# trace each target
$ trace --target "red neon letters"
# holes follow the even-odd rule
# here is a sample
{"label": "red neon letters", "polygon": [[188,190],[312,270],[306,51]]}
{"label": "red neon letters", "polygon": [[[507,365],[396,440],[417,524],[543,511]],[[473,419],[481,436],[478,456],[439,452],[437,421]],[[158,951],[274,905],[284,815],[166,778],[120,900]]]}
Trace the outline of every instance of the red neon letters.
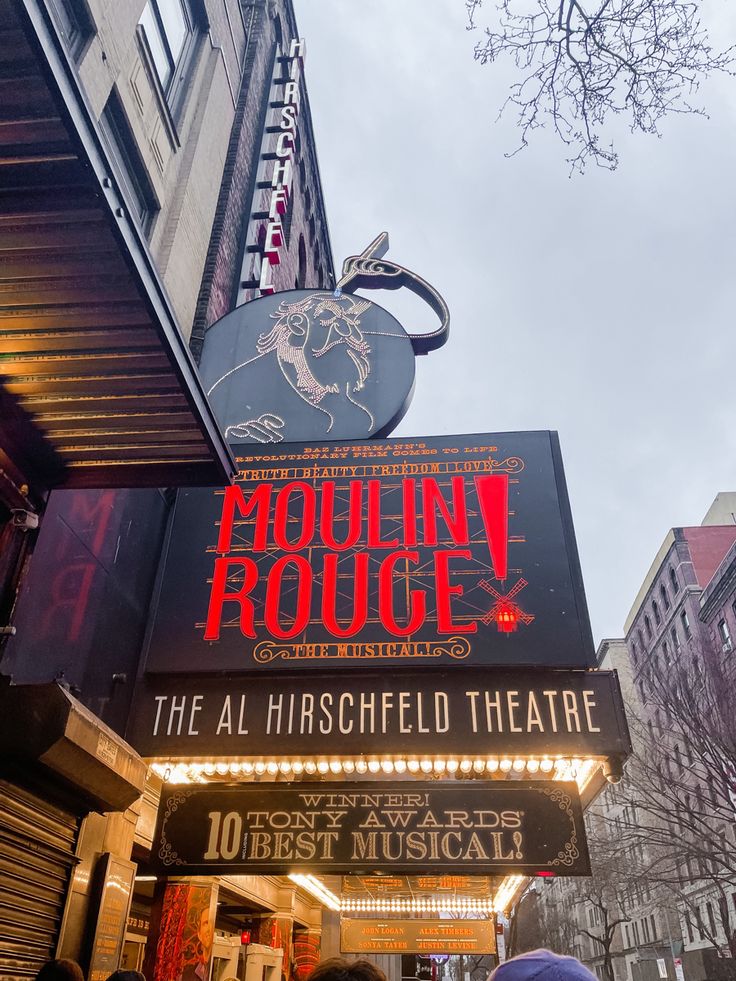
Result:
{"label": "red neon letters", "polygon": [[[399,514],[384,514],[385,498],[380,480],[354,480],[349,482],[347,500],[337,500],[335,481],[325,480],[316,487],[311,483],[294,481],[281,486],[261,482],[246,496],[239,485],[225,488],[204,640],[218,641],[223,623],[237,619],[242,635],[255,640],[261,633],[283,641],[301,635],[312,620],[318,620],[333,637],[343,639],[357,636],[376,615],[385,631],[398,638],[417,633],[431,613],[440,634],[474,633],[478,626],[472,615],[458,613],[457,602],[466,591],[458,576],[474,557],[469,546],[479,540],[478,514],[496,578],[504,580],[508,571],[508,476],[500,474],[451,477],[449,493],[433,478],[403,479]],[[471,514],[475,520],[474,532],[470,527]],[[398,497],[392,497],[394,511]]]}

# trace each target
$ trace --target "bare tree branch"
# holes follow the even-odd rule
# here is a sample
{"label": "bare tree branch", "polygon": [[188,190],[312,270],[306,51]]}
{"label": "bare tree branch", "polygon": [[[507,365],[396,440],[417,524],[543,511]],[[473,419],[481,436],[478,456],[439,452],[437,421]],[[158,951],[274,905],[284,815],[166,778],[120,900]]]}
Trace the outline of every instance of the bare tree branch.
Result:
{"label": "bare tree branch", "polygon": [[[616,115],[626,119],[631,130],[660,136],[660,124],[668,115],[685,113],[705,115],[704,109],[690,101],[698,91],[701,81],[714,71],[734,74],[736,48],[714,51],[699,17],[700,0],[500,0],[484,28],[484,38],[475,45],[474,57],[483,65],[511,58],[519,74],[499,112],[514,111],[521,134],[519,147],[506,156],[511,156],[525,148],[533,131],[549,125],[569,149],[571,170],[582,172],[590,161],[608,169],[615,169],[619,160],[612,143],[604,142],[605,124]],[[483,0],[466,0],[469,31],[474,29]]]}

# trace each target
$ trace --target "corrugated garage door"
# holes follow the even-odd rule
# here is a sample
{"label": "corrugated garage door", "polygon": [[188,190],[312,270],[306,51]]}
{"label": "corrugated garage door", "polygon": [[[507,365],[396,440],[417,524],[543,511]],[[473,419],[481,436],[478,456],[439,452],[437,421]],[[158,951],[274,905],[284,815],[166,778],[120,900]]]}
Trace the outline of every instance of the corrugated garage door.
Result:
{"label": "corrugated garage door", "polygon": [[14,785],[0,780],[0,979],[25,979],[34,977],[42,963],[55,955],[58,938],[71,871],[75,863],[74,854],[79,826],[79,818]]}

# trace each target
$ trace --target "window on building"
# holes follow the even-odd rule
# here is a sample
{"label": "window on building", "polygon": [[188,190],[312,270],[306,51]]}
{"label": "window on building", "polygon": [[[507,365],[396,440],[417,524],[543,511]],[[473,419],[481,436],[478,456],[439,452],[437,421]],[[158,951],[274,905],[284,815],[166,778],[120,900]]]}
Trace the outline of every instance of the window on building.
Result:
{"label": "window on building", "polygon": [[652,602],[652,606],[655,622],[658,626],[661,622],[661,616],[658,604],[657,604],[656,600]]}
{"label": "window on building", "polygon": [[645,649],[644,639],[640,628],[637,632],[637,639],[641,650],[644,651]]}
{"label": "window on building", "polygon": [[674,569],[670,565],[669,570],[669,575],[671,587],[673,592],[673,596],[676,595],[679,590],[679,586],[676,575]]}
{"label": "window on building", "polygon": [[706,906],[708,917],[708,922],[711,930],[711,934],[714,938],[717,934],[717,929],[714,914],[713,907],[711,902],[707,902]]}
{"label": "window on building", "polygon": [[153,68],[169,107],[173,109],[181,92],[181,86],[192,49],[195,32],[194,20],[186,0],[148,0],[139,20],[139,27],[142,31]]}
{"label": "window on building", "polygon": [[644,619],[644,623],[647,639],[652,639],[652,631],[651,622],[649,616],[645,614]]}
{"label": "window on building", "polygon": [[730,629],[725,619],[721,619],[718,623],[718,631],[721,644],[723,650],[732,650],[732,643]]}
{"label": "window on building", "polygon": [[642,919],[642,931],[645,943],[648,943],[650,941],[650,937],[649,924],[647,918]]}
{"label": "window on building", "polygon": [[627,948],[631,946],[630,929],[628,924],[624,926],[626,946]]}
{"label": "window on building", "polygon": [[724,930],[724,932],[729,929],[729,914],[727,901],[725,897],[721,897],[718,899],[718,903],[720,918],[720,922],[721,926]]}
{"label": "window on building", "polygon": [[674,747],[674,753],[675,765],[677,766],[678,772],[682,772],[683,768],[680,750],[680,747],[677,743]]}
{"label": "window on building", "polygon": [[157,209],[157,202],[146,173],[145,167],[117,96],[113,91],[100,118],[102,130],[117,165],[135,217],[145,234],[149,230],[152,217]]}
{"label": "window on building", "polygon": [[634,921],[633,925],[633,929],[635,945],[639,946],[640,942],[640,937],[639,933],[638,922]]}
{"label": "window on building", "polygon": [[685,638],[688,641],[691,637],[691,630],[687,613],[685,610],[682,610],[680,614],[680,621],[682,625]]}
{"label": "window on building", "polygon": [[665,610],[669,610],[670,606],[669,596],[666,587],[664,583],[661,583],[659,588],[661,601]]}
{"label": "window on building", "polygon": [[636,642],[632,642],[631,648],[632,654],[632,661],[635,667],[637,666],[639,654],[639,649]]}
{"label": "window on building", "polygon": [[692,944],[694,941],[693,930],[693,926],[691,918],[689,913],[686,913],[685,917],[685,921],[687,932],[688,938],[688,942]]}
{"label": "window on building", "polygon": [[670,656],[669,647],[667,641],[662,641],[662,653],[665,664],[665,666],[669,665],[670,660]]}
{"label": "window on building", "polygon": [[94,32],[92,19],[86,4],[83,0],[51,0],[50,8],[58,29],[64,40],[70,55],[75,61],[79,60]]}
{"label": "window on building", "polygon": [[658,933],[655,916],[654,914],[650,914],[651,934],[653,942],[657,939]]}
{"label": "window on building", "polygon": [[680,646],[679,638],[676,627],[673,625],[670,631],[670,636],[674,652],[679,652]]}
{"label": "window on building", "polygon": [[306,282],[307,272],[307,258],[306,245],[304,236],[300,234],[298,246],[298,266],[297,283],[300,288],[304,288]]}

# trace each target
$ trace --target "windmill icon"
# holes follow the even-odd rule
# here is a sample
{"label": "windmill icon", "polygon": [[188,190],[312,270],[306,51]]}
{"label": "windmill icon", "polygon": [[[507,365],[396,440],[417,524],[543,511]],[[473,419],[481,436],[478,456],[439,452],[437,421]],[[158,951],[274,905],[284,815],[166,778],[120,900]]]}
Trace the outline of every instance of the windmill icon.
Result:
{"label": "windmill icon", "polygon": [[518,593],[529,583],[523,578],[519,578],[512,588],[505,594],[500,594],[489,581],[484,579],[479,582],[479,586],[494,597],[496,601],[488,612],[480,619],[486,626],[495,622],[499,631],[505,633],[516,632],[519,622],[529,624],[534,620],[534,616],[524,612],[514,600]]}

